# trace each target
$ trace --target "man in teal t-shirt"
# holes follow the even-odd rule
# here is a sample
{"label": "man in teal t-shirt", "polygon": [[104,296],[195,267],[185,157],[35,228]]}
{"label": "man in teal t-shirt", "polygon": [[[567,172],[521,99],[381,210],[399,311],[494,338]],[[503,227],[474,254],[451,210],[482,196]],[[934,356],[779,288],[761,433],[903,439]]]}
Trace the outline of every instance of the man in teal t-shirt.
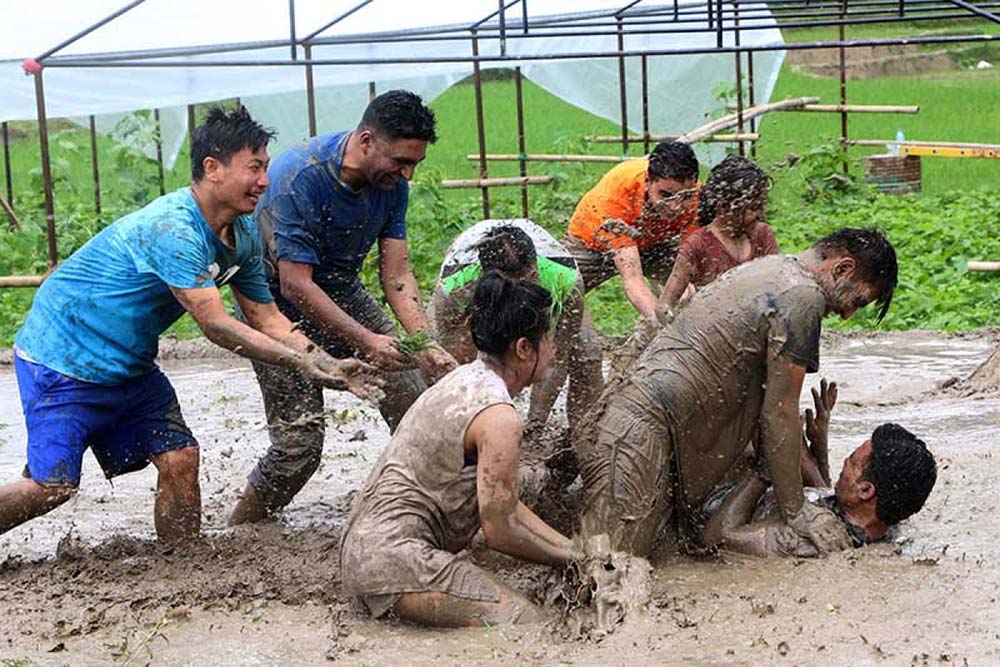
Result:
{"label": "man in teal t-shirt", "polygon": [[544,229],[526,219],[482,221],[466,230],[453,241],[446,254],[432,301],[435,325],[442,346],[462,364],[470,361],[476,356],[469,330],[470,304],[478,278],[486,271],[496,270],[510,277],[535,280],[552,295],[555,326],[556,359],[551,377],[533,390],[526,429],[530,432],[543,426],[568,374],[567,412],[571,428],[602,390],[601,353],[585,310],[583,284],[575,262],[567,250]]}
{"label": "man in teal t-shirt", "polygon": [[[356,360],[340,362],[319,350],[279,312],[267,286],[257,225],[249,216],[267,184],[267,143],[273,137],[243,110],[227,114],[216,107],[192,134],[192,185],[159,198],[107,227],[61,264],[41,286],[15,343],[15,368],[28,434],[26,478],[0,487],[0,534],[65,502],[79,484],[83,454],[90,447],[108,478],[155,465],[159,472],[154,520],[159,539],[172,540],[195,536],[200,528],[199,449],[184,420],[173,387],[155,363],[159,335],[188,311],[211,341],[252,359],[296,369],[317,384],[367,395],[373,388],[362,378],[348,376],[372,368]],[[227,313],[219,290],[228,283],[249,324],[242,324]]]}

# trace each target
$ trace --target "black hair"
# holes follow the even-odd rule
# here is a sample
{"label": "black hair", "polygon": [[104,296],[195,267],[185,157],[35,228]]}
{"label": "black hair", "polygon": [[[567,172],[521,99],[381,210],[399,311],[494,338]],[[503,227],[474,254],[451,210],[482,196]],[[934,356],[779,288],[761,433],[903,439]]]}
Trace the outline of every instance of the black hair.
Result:
{"label": "black hair", "polygon": [[536,346],[549,331],[552,302],[549,292],[539,285],[525,280],[508,278],[495,270],[484,274],[479,280],[473,298],[471,325],[472,338],[477,349],[484,352],[500,355],[507,351],[511,344],[523,337]]}
{"label": "black hair", "polygon": [[479,260],[483,273],[490,271],[497,271],[511,278],[521,278],[537,260],[534,243],[529,235],[522,229],[514,225],[505,224],[496,226],[489,230],[477,245]]}
{"label": "black hair", "polygon": [[699,193],[698,223],[704,227],[713,221],[719,204],[726,208],[739,211],[768,191],[771,181],[770,177],[754,161],[735,155],[729,155],[713,168]]}
{"label": "black hair", "polygon": [[681,181],[697,177],[699,168],[698,160],[690,146],[684,143],[676,142],[659,142],[649,156],[647,174],[650,180],[661,178],[670,178]]}
{"label": "black hair", "polygon": [[391,90],[372,99],[362,116],[358,129],[368,129],[378,135],[391,140],[406,139],[417,139],[432,143],[436,142],[436,119],[434,114],[415,93],[403,90]]}
{"label": "black hair", "polygon": [[812,245],[822,260],[836,255],[853,257],[857,265],[856,274],[859,279],[874,286],[878,292],[877,302],[883,306],[877,318],[880,322],[888,312],[898,280],[898,268],[895,250],[883,232],[874,228],[843,228],[824,237]]}
{"label": "black hair", "polygon": [[898,424],[887,423],[876,428],[872,435],[871,455],[861,478],[874,484],[876,495],[876,515],[880,521],[891,526],[909,517],[921,509],[935,484],[937,476],[937,469],[935,459],[924,442]]}
{"label": "black hair", "polygon": [[193,130],[191,141],[192,165],[192,179],[196,182],[204,178],[204,159],[211,156],[227,166],[233,155],[247,148],[255,152],[266,146],[277,134],[272,130],[265,128],[253,119],[245,107],[227,113],[222,107],[216,106],[210,108],[204,122]]}

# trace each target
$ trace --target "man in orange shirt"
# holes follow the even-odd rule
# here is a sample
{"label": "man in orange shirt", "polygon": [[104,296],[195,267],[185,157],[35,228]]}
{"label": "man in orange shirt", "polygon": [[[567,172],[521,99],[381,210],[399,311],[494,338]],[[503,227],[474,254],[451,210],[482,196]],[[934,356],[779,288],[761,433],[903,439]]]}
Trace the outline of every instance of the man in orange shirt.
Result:
{"label": "man in orange shirt", "polygon": [[587,290],[593,289],[617,273],[621,276],[627,297],[642,316],[655,319],[655,297],[643,277],[662,283],[669,277],[681,236],[697,229],[698,191],[698,160],[689,145],[676,142],[663,142],[657,145],[647,160],[628,160],[610,170],[580,201],[571,219],[564,242],[577,263]]}

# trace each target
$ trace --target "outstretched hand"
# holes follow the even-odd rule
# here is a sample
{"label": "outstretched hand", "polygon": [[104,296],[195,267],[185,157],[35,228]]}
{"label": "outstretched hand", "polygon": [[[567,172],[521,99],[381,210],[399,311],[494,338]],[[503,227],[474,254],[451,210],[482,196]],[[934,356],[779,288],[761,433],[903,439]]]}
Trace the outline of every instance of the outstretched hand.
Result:
{"label": "outstretched hand", "polygon": [[808,408],[805,412],[805,432],[809,442],[809,450],[815,461],[823,478],[829,483],[830,478],[828,448],[828,434],[830,415],[836,403],[838,394],[837,384],[833,382],[828,383],[824,377],[820,385],[819,392],[815,387],[811,391],[813,398],[815,411]]}
{"label": "outstretched hand", "polygon": [[298,368],[310,382],[323,387],[340,390],[347,390],[359,397],[376,403],[384,397],[381,387],[383,382],[377,375],[377,369],[372,365],[357,359],[336,359],[321,349],[313,347],[301,356]]}
{"label": "outstretched hand", "polygon": [[838,390],[836,382],[828,382],[824,377],[821,381],[819,392],[815,387],[811,389],[815,410],[806,409],[806,434],[810,441],[814,442],[819,438],[826,438],[830,415],[836,403],[838,395]]}

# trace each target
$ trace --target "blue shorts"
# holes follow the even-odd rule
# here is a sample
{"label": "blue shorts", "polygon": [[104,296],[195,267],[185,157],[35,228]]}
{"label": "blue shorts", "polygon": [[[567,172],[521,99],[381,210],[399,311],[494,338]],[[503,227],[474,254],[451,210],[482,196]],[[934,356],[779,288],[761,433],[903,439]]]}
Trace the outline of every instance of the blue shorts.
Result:
{"label": "blue shorts", "polygon": [[79,486],[84,451],[90,447],[108,478],[142,469],[148,465],[153,456],[169,451],[198,445],[183,419],[175,392],[165,375],[158,369],[119,385],[105,386],[81,381],[20,357],[15,353],[15,369],[28,435],[26,476],[44,486]]}

